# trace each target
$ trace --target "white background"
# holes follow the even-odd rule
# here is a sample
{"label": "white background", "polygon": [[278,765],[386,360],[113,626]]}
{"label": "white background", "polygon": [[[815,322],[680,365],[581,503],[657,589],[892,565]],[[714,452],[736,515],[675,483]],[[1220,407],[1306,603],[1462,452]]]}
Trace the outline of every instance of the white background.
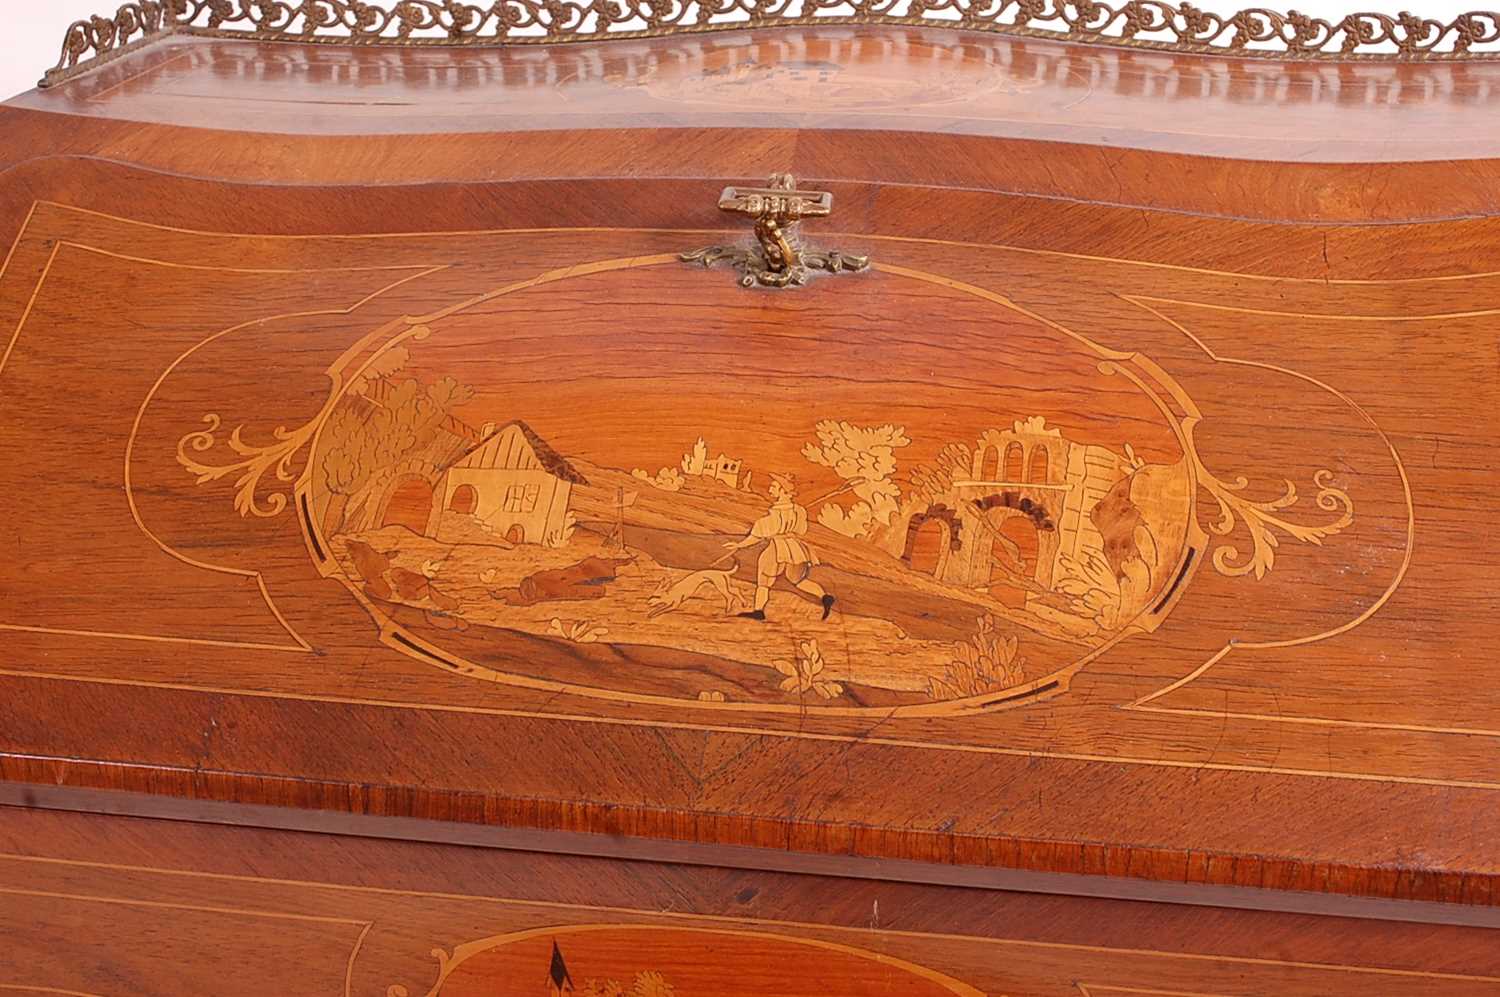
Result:
{"label": "white background", "polygon": [[0,22],[5,25],[4,33],[0,35],[0,100],[32,88],[44,71],[56,63],[67,27],[74,21],[112,11],[119,5],[117,0],[0,0]]}
{"label": "white background", "polygon": [[[68,24],[95,14],[112,14],[120,0],[0,0],[0,24],[5,25],[0,37],[0,100],[31,88],[46,69],[55,64]],[[1219,13],[1228,13],[1243,7],[1264,6],[1279,10],[1297,9],[1306,14],[1336,21],[1351,10],[1365,10],[1390,13],[1409,8],[1426,17],[1447,19],[1466,10],[1494,8],[1497,0],[1281,0],[1197,0],[1198,7]]]}

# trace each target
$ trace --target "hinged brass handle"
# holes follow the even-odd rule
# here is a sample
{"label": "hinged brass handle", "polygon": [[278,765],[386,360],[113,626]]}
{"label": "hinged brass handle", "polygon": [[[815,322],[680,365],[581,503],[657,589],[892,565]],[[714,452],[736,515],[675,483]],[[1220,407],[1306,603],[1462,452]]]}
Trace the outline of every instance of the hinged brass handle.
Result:
{"label": "hinged brass handle", "polygon": [[719,201],[719,210],[749,216],[755,220],[754,232],[760,248],[713,246],[680,255],[683,261],[700,263],[706,268],[720,262],[728,262],[742,273],[740,282],[744,287],[762,286],[780,288],[805,284],[813,270],[831,273],[864,270],[869,264],[868,257],[846,255],[837,251],[818,252],[804,249],[800,242],[798,228],[802,219],[828,216],[832,209],[832,195],[827,192],[798,190],[791,174],[774,174],[765,188],[725,187]]}

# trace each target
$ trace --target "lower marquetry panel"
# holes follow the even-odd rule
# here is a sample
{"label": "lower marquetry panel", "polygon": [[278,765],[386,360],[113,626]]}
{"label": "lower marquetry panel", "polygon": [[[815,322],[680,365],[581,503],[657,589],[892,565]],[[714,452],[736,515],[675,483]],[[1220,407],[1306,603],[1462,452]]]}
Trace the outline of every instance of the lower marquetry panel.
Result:
{"label": "lower marquetry panel", "polygon": [[1500,991],[1500,953],[1488,930],[960,889],[518,853],[484,849],[0,808],[0,995],[297,995],[413,997],[569,994],[622,997],[918,997],[1158,995],[1162,997],[1306,997],[1345,994],[1480,995]]}

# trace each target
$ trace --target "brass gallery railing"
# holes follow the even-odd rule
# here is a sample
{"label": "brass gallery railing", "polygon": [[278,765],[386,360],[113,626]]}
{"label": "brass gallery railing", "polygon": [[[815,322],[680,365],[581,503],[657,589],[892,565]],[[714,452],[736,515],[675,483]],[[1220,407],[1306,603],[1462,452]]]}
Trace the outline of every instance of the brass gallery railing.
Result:
{"label": "brass gallery railing", "polygon": [[1241,56],[1412,61],[1500,57],[1492,47],[1500,38],[1500,12],[1471,12],[1443,21],[1410,14],[1352,13],[1335,22],[1292,12],[1252,9],[1221,16],[1185,2],[1175,5],[1157,0],[1129,0],[1116,4],[1083,0],[497,0],[487,3],[435,0],[135,0],[120,6],[115,14],[77,22],[68,29],[59,62],[40,83],[51,86],[146,42],[169,34],[342,44],[436,46],[543,44],[788,25],[888,23],[980,31],[1035,38]]}

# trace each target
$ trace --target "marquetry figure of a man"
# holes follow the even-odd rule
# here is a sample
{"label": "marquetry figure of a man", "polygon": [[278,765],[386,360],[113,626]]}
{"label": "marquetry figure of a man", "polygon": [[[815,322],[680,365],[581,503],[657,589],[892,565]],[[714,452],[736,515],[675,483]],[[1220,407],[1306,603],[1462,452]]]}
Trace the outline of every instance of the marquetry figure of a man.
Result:
{"label": "marquetry figure of a man", "polygon": [[808,526],[807,509],[795,502],[795,483],[789,475],[772,474],[769,492],[772,502],[767,514],[756,521],[745,538],[724,544],[728,550],[741,550],[764,544],[757,562],[757,586],[752,610],[738,614],[743,617],[764,621],[771,588],[779,577],[784,577],[792,586],[819,601],[822,607],[822,620],[828,618],[835,601],[834,597],[810,578],[812,567],[820,562],[817,555],[804,539]]}

